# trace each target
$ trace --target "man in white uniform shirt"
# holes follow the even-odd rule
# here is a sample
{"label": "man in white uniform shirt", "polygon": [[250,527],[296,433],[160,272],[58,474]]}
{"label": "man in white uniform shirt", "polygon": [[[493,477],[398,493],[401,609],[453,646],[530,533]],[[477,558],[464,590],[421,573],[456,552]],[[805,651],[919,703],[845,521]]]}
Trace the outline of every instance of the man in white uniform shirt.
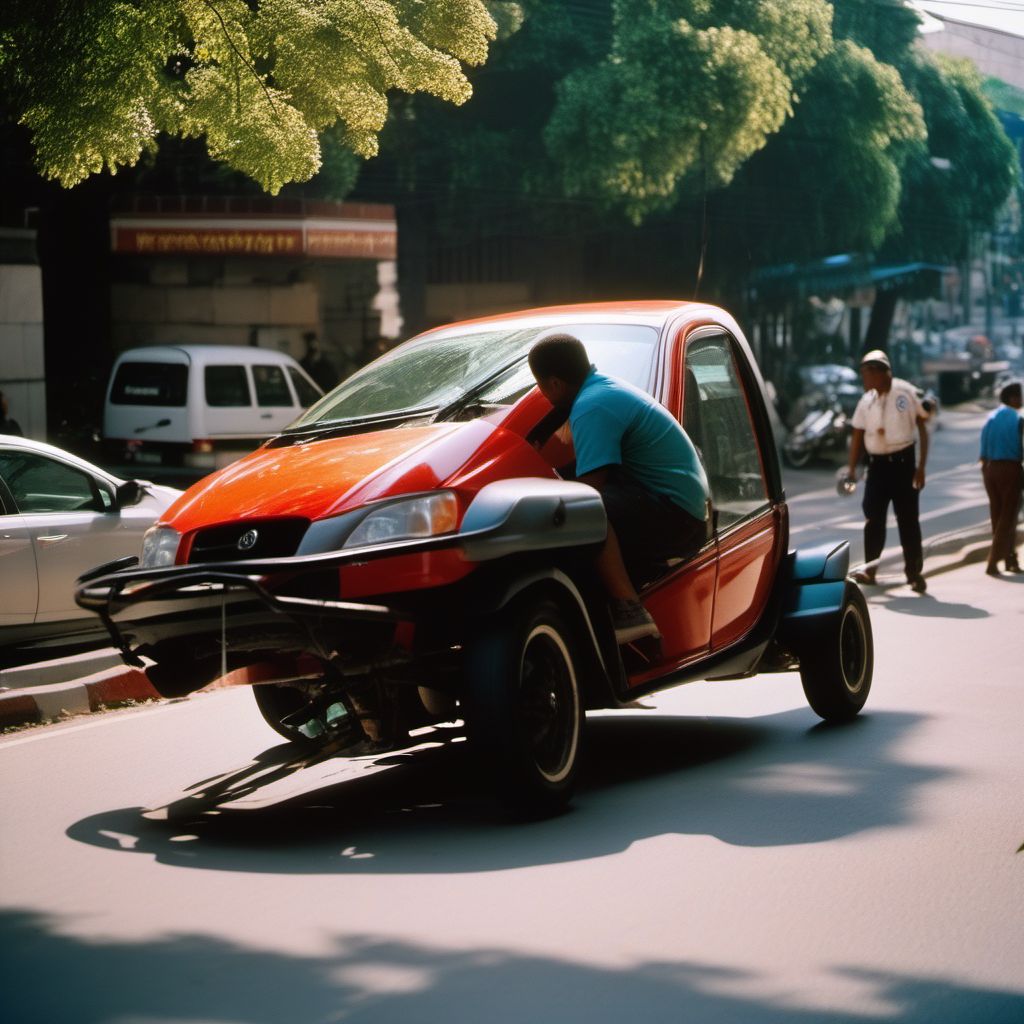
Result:
{"label": "man in white uniform shirt", "polygon": [[[853,577],[862,583],[875,584],[877,564],[884,547],[888,507],[891,501],[895,512],[907,580],[914,591],[924,593],[922,537],[919,519],[919,492],[925,485],[925,465],[928,451],[927,414],[912,384],[893,377],[888,356],[878,349],[865,353],[861,363],[861,376],[865,391],[857,406],[852,419],[853,432],[847,474],[850,479],[856,479],[856,468],[863,452],[867,452],[868,469],[862,506],[865,515],[864,542],[866,567]],[[915,439],[920,443],[920,455],[915,460]]]}

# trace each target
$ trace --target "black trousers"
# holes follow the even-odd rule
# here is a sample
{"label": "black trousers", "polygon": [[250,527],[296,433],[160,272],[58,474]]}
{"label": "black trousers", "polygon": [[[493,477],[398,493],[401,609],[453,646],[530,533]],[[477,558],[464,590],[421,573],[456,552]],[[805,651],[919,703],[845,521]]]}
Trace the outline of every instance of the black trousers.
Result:
{"label": "black trousers", "polygon": [[666,497],[655,495],[617,466],[610,467],[607,481],[600,489],[608,518],[616,533],[626,568],[635,587],[640,588],[664,574],[670,559],[688,557],[700,549],[706,538],[706,525]]}
{"label": "black trousers", "polygon": [[923,566],[922,536],[919,520],[919,491],[912,485],[916,466],[914,445],[886,456],[870,455],[862,507],[865,517],[864,538],[865,560],[876,564],[885,546],[887,513],[890,502],[894,508],[907,578],[911,581],[921,574]]}

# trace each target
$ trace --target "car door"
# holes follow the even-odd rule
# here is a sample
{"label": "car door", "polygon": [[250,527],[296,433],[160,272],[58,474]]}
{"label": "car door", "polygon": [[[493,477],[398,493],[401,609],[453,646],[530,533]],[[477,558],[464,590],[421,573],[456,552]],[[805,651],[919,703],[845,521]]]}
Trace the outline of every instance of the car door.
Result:
{"label": "car door", "polygon": [[38,452],[15,449],[0,451],[0,473],[11,494],[34,546],[38,583],[38,595],[35,622],[54,622],[87,616],[74,602],[74,582],[78,576],[97,565],[127,554],[125,534],[128,527],[116,512],[113,487],[76,466]]}
{"label": "car door", "polygon": [[267,435],[279,433],[297,416],[300,410],[296,403],[288,383],[283,366],[269,363],[261,364],[256,363],[251,366],[252,375],[261,429],[265,427]]}
{"label": "car door", "polygon": [[[0,626],[30,625],[35,620],[38,597],[38,579],[32,534],[22,515],[18,511],[13,499],[0,474]],[[0,448],[0,459],[4,453]]]}
{"label": "car door", "polygon": [[254,407],[247,367],[242,364],[210,364],[203,367],[202,384],[202,404],[205,429],[204,434],[214,439],[220,438],[269,436],[273,431],[269,427],[264,431]]}
{"label": "car door", "polygon": [[688,416],[685,422],[701,453],[709,480],[718,552],[718,567],[711,632],[711,650],[721,650],[743,637],[760,617],[771,589],[779,528],[778,513],[770,498],[758,434],[751,413],[751,399],[740,359],[744,358],[733,339],[720,328],[701,328],[686,338],[684,384]]}

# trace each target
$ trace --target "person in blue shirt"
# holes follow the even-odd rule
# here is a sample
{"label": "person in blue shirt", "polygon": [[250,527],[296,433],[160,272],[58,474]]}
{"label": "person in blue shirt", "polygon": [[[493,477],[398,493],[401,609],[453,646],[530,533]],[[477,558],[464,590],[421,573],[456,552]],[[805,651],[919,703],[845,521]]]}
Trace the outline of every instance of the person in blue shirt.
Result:
{"label": "person in blue shirt", "polygon": [[1018,573],[1022,572],[1016,553],[1016,531],[1024,468],[1024,421],[1020,414],[1022,403],[1022,385],[1018,382],[1006,385],[999,394],[1001,406],[989,415],[981,433],[980,458],[984,483],[989,500],[993,539],[986,569],[987,575],[1000,576],[998,562],[1002,558],[1007,572]]}
{"label": "person in blue shirt", "polygon": [[650,395],[618,379],[600,374],[592,364],[581,341],[569,334],[553,334],[540,339],[529,352],[529,364],[539,388],[555,409],[567,413],[575,452],[575,478],[601,492],[608,519],[608,535],[597,557],[597,570],[609,596],[616,637],[620,644],[661,635],[655,622],[640,602],[636,588],[656,577],[670,558],[683,557],[696,551],[707,538],[708,482],[696,449],[676,419]]}

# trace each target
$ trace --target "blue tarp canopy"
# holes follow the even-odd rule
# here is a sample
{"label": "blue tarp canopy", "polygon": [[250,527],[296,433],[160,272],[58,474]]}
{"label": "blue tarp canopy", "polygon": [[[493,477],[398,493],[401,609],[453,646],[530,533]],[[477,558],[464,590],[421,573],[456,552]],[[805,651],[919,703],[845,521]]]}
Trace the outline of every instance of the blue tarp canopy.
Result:
{"label": "blue tarp canopy", "polygon": [[771,295],[777,297],[788,294],[798,297],[814,294],[832,294],[867,287],[875,287],[885,290],[901,286],[916,280],[924,273],[940,274],[952,269],[944,265],[917,261],[895,264],[875,264],[869,256],[844,254],[805,264],[786,264],[758,269],[749,276],[748,284],[752,297]]}

